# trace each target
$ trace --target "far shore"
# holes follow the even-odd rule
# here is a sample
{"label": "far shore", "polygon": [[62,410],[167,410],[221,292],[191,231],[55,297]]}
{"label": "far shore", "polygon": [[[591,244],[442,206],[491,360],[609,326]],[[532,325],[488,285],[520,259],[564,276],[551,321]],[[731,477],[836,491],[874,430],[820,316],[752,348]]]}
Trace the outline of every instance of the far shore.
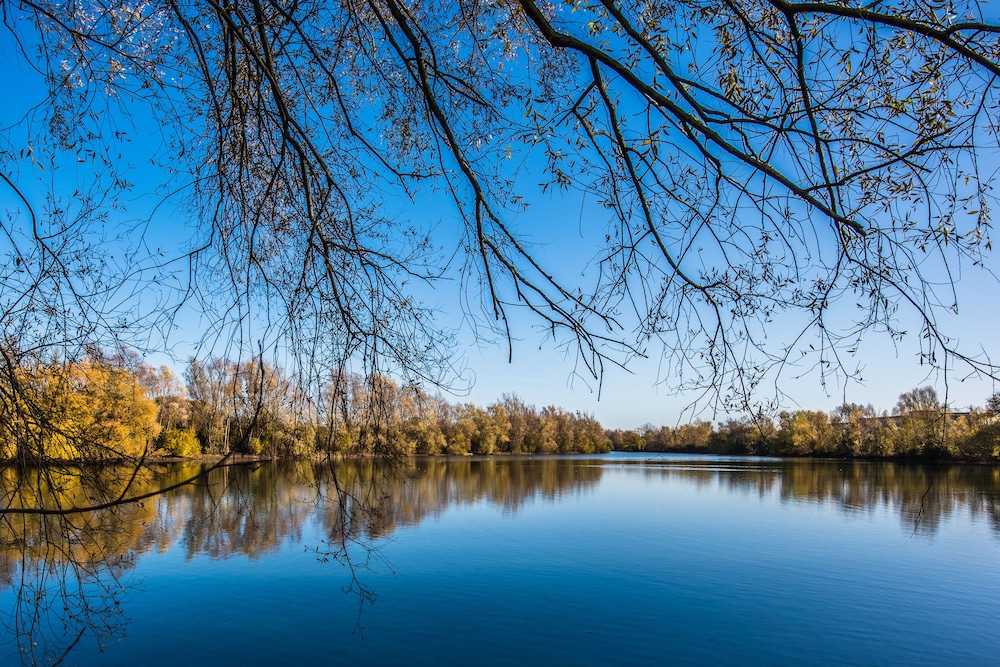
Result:
{"label": "far shore", "polygon": [[[996,461],[966,458],[925,455],[921,456],[886,456],[785,455],[713,452],[700,450],[643,451],[623,450],[611,450],[603,452],[493,452],[488,454],[458,453],[380,455],[362,452],[339,452],[328,454],[315,453],[306,455],[256,455],[241,453],[219,454],[203,454],[195,457],[151,456],[139,459],[121,458],[48,460],[46,465],[54,466],[69,465],[89,466],[194,464],[213,466],[279,462],[322,462],[332,460],[351,460],[394,461],[416,459],[450,459],[486,460],[493,458],[558,458],[601,457],[611,454],[629,454],[649,456],[692,455],[713,458],[761,459],[830,462],[882,462],[906,464],[947,465],[999,465]],[[0,467],[26,463],[16,459],[0,460]]]}

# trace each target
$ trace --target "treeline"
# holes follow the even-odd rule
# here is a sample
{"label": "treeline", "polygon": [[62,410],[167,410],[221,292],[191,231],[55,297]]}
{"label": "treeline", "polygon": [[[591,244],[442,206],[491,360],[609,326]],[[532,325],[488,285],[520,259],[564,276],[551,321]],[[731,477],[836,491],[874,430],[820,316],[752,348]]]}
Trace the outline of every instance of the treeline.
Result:
{"label": "treeline", "polygon": [[347,372],[332,373],[322,384],[304,382],[261,360],[237,362],[222,358],[190,362],[182,379],[165,366],[157,368],[146,365],[135,354],[94,355],[79,361],[23,364],[0,375],[0,458],[25,461],[135,459],[146,457],[194,457],[205,454],[241,454],[272,457],[291,457],[329,454],[414,455],[520,453],[590,453],[610,451],[611,442],[602,426],[591,416],[554,407],[535,408],[512,394],[485,408],[470,404],[453,404],[414,385],[404,385],[384,376],[367,377]]}
{"label": "treeline", "polygon": [[[536,408],[511,394],[485,408],[470,404],[454,404],[415,385],[404,385],[384,376],[366,377],[352,373],[333,373],[321,387],[310,390],[274,366],[253,361],[240,363],[215,358],[204,364],[192,359],[185,375],[187,400],[174,393],[169,395],[172,405],[187,407],[187,414],[178,409],[169,421],[161,420],[166,434],[160,438],[168,452],[173,438],[188,441],[192,433],[204,453],[236,452],[256,455],[299,456],[321,453],[366,453],[392,455],[484,454],[503,453],[589,453],[609,451],[611,443],[600,424],[591,416],[554,407]],[[156,373],[161,377],[170,370],[163,368]]]}
{"label": "treeline", "polygon": [[725,421],[716,426],[702,420],[675,428],[648,425],[634,431],[614,431],[609,433],[614,449],[628,451],[679,452],[742,455],[803,456],[890,459],[914,459],[1000,461],[1000,393],[989,398],[986,407],[957,411],[942,404],[933,388],[928,386],[903,393],[891,412],[877,413],[871,405],[845,404],[830,412],[803,410],[781,412],[776,421],[762,415]]}
{"label": "treeline", "polygon": [[986,407],[955,411],[942,404],[931,386],[904,392],[891,412],[877,413],[871,405],[844,404],[830,413],[807,410],[781,413],[777,420],[761,415],[719,423],[699,421],[676,427],[646,425],[634,431],[607,431],[590,415],[549,406],[539,409],[510,394],[484,408],[469,403],[454,404],[413,384],[402,384],[383,376],[366,377],[348,372],[334,372],[321,383],[305,382],[257,359],[238,363],[227,359],[191,360],[182,379],[167,367],[153,368],[135,354],[104,355],[96,352],[85,359],[0,367],[0,458],[32,463],[62,460],[100,460],[181,457],[231,453],[271,457],[295,457],[322,454],[416,455],[597,453],[609,450],[865,458],[911,458],[1000,461],[1000,393],[990,398]]}

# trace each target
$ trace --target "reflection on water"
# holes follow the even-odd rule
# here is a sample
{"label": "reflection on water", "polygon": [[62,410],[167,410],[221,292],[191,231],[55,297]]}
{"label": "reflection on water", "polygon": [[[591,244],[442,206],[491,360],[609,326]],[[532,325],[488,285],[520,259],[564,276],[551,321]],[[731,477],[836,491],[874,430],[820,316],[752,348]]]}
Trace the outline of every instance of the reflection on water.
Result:
{"label": "reflection on water", "polygon": [[115,505],[102,510],[67,514],[24,514],[16,510],[93,505],[97,499],[140,495],[173,485],[200,471],[196,465],[154,466],[139,473],[105,468],[82,476],[78,470],[17,472],[13,467],[0,471],[0,484],[7,509],[0,519],[0,613],[7,630],[8,646],[0,649],[0,659],[14,648],[26,663],[57,661],[81,641],[104,643],[123,633],[128,603],[144,554],[180,549],[188,560],[200,555],[219,560],[239,555],[258,560],[291,543],[302,544],[308,527],[318,525],[322,543],[304,545],[324,558],[348,565],[353,580],[344,587],[370,602],[374,593],[359,581],[356,570],[373,542],[458,506],[486,503],[513,515],[529,503],[560,502],[595,490],[609,468],[622,469],[629,476],[729,494],[776,497],[783,503],[813,503],[836,508],[849,517],[889,508],[906,529],[929,536],[945,528],[951,518],[963,512],[987,521],[1000,536],[1000,468],[965,466],[939,467],[878,463],[672,457],[530,458],[372,460],[231,465],[209,471],[198,481],[142,501]]}
{"label": "reflection on water", "polygon": [[869,514],[878,509],[887,508],[898,516],[903,527],[920,534],[934,535],[955,514],[966,512],[975,519],[987,519],[996,535],[1000,536],[1000,468],[993,466],[904,465],[886,462],[772,459],[735,459],[718,462],[708,459],[678,462],[670,458],[646,458],[640,462],[642,475],[664,477],[703,487],[719,488],[729,493],[749,494],[761,497],[776,494],[782,502],[813,503],[834,506],[846,514]]}

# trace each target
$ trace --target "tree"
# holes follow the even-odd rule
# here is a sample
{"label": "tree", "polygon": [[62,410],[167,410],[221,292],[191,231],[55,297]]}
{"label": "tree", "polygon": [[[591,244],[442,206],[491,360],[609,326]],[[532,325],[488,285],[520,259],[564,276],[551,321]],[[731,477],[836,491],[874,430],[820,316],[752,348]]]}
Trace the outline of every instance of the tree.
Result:
{"label": "tree", "polygon": [[191,418],[192,426],[198,434],[204,450],[211,453],[229,453],[235,410],[235,365],[229,360],[216,358],[203,365],[192,357],[189,363],[185,376],[187,384],[187,391],[191,399]]}
{"label": "tree", "polygon": [[925,386],[901,394],[893,413],[897,417],[896,452],[903,455],[917,456],[922,454],[947,452],[945,411],[938,399],[936,391],[930,386]]}
{"label": "tree", "polygon": [[1000,393],[994,393],[987,399],[986,412],[992,419],[1000,415]]}
{"label": "tree", "polygon": [[98,359],[86,359],[79,362],[18,367],[16,371],[17,395],[0,405],[0,456],[25,465],[35,465],[51,461],[118,460],[140,461],[152,452],[152,445],[161,428],[156,420],[158,408],[134,374],[112,363]]}
{"label": "tree", "polygon": [[942,408],[935,389],[929,385],[905,392],[900,395],[896,406],[893,411],[893,414],[903,416],[915,413],[932,413],[936,415],[941,412]]}
{"label": "tree", "polygon": [[[865,332],[883,330],[898,338],[916,321],[923,361],[992,373],[992,366],[948,337],[938,318],[955,304],[950,276],[981,264],[988,249],[995,172],[978,159],[995,148],[1000,29],[979,3],[908,0],[878,4],[770,1],[469,0],[458,4],[405,0],[122,4],[95,0],[65,6],[50,0],[2,1],[3,18],[21,65],[36,69],[45,88],[38,105],[18,117],[1,145],[10,221],[3,229],[1,334],[12,357],[43,347],[74,357],[84,344],[150,341],[150,328],[166,331],[178,302],[194,303],[208,316],[208,333],[251,357],[264,348],[289,351],[288,368],[318,389],[332,371],[353,365],[367,378],[382,372],[433,383],[454,379],[450,340],[410,286],[461,275],[471,316],[510,337],[522,310],[541,320],[556,341],[576,349],[581,373],[600,378],[605,362],[625,363],[637,354],[665,354],[665,374],[679,387],[708,387],[717,399],[750,408],[764,380],[792,363],[852,377],[851,352]],[[591,260],[574,271],[555,270],[515,221],[539,189],[575,193],[604,220],[567,221],[593,238]],[[190,252],[171,259],[141,240],[146,225],[125,226],[121,206],[142,188],[127,165],[151,160],[174,195],[151,189],[197,229]],[[392,212],[391,203],[426,196],[451,199],[458,228]],[[132,136],[158,131],[155,148],[136,160]],[[157,284],[157,298],[135,298],[139,283]]]}
{"label": "tree", "polygon": [[855,456],[885,456],[893,453],[886,441],[887,434],[890,430],[890,426],[883,420],[879,420],[873,406],[850,403],[844,403],[835,410],[836,422],[840,432],[841,449],[843,453]]}
{"label": "tree", "polygon": [[785,455],[831,455],[836,453],[836,446],[833,428],[827,414],[821,411],[799,410],[791,413],[781,412],[779,422],[779,433],[776,439],[777,450],[775,453]]}
{"label": "tree", "polygon": [[729,419],[724,423],[720,423],[718,429],[711,433],[708,441],[709,451],[716,454],[748,454],[753,455],[762,454],[768,451],[769,443],[775,432],[773,423],[758,415],[751,418]]}
{"label": "tree", "polygon": [[674,429],[672,436],[673,445],[677,448],[688,451],[704,451],[708,448],[713,430],[713,425],[709,422],[702,420],[695,420],[693,423],[681,425]]}
{"label": "tree", "polygon": [[641,435],[635,431],[631,430],[627,431],[613,431],[608,434],[611,441],[613,449],[621,451],[643,451],[646,444]]}

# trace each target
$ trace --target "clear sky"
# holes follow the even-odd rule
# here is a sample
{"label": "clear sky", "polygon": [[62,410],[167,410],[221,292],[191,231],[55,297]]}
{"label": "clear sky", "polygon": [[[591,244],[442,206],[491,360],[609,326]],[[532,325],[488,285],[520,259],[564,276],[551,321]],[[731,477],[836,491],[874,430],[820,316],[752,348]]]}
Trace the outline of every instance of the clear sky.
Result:
{"label": "clear sky", "polygon": [[[693,416],[716,421],[727,416],[712,410],[711,395],[675,392],[676,379],[669,376],[664,362],[652,347],[648,357],[631,359],[627,371],[608,364],[600,389],[575,363],[573,356],[554,346],[536,326],[523,321],[513,346],[513,360],[508,364],[508,350],[502,340],[496,344],[477,344],[470,333],[464,335],[463,357],[475,376],[475,384],[467,399],[478,404],[490,403],[503,393],[513,391],[532,404],[545,405],[551,404],[592,413],[608,428],[633,428],[646,423],[671,425],[689,420]],[[919,324],[910,317],[909,335],[895,344],[885,333],[870,331],[856,352],[846,358],[860,369],[859,382],[834,376],[823,379],[818,372],[789,366],[778,381],[784,407],[831,410],[845,401],[873,405],[877,411],[892,409],[900,393],[919,386],[933,385],[943,400],[946,387],[944,372],[920,364]],[[942,329],[957,339],[966,351],[983,351],[995,358],[1000,357],[998,286],[992,278],[970,270],[958,283],[958,313],[941,316]],[[981,406],[998,387],[988,378],[968,376],[968,370],[959,364],[947,376],[948,402],[957,409],[972,405]],[[571,250],[561,250],[557,243],[547,247],[544,257],[558,262],[576,257]],[[777,393],[774,385],[761,387],[759,397],[767,400]],[[530,224],[548,224],[550,212],[541,211]],[[556,202],[551,209],[561,208]]]}
{"label": "clear sky", "polygon": [[[451,400],[487,405],[510,392],[537,406],[553,405],[594,414],[608,428],[634,428],[646,423],[673,425],[695,417],[718,421],[729,416],[713,410],[711,394],[676,392],[676,379],[669,376],[665,363],[654,346],[647,357],[631,358],[626,370],[608,363],[600,387],[565,348],[555,345],[537,319],[513,310],[513,339],[511,351],[504,339],[481,329],[478,337],[461,305],[458,280],[450,280],[420,294],[426,303],[436,306],[442,323],[459,328],[456,362],[463,371]],[[946,379],[940,370],[920,365],[918,323],[913,322],[908,335],[896,344],[885,334],[872,330],[849,360],[860,368],[860,381],[847,381],[835,375],[824,379],[815,371],[789,366],[778,381],[784,407],[830,410],[845,401],[873,405],[878,410],[891,410],[901,392],[929,383],[944,397]],[[959,313],[942,318],[942,329],[959,339],[964,348],[999,356],[996,335],[1000,322],[996,301],[998,288],[985,277],[973,274],[979,280],[963,279],[958,282]],[[581,213],[576,200],[571,207],[557,197],[546,196],[517,220],[526,228],[566,229],[574,227]],[[948,401],[957,409],[971,405],[982,406],[995,387],[989,378],[966,377],[967,370],[958,365],[948,376]],[[587,245],[578,237],[572,241],[538,241],[540,253],[554,270],[572,271],[591,256],[581,249]],[[183,371],[183,361],[200,337],[206,316],[189,310],[178,319],[182,326],[172,334],[174,367]],[[150,231],[157,245],[189,233],[166,216]],[[441,227],[458,224],[435,206],[431,221]],[[762,386],[759,398],[766,400],[776,395],[775,386]],[[166,360],[161,357],[150,357],[156,364]],[[472,384],[467,392],[462,388],[465,382]]]}
{"label": "clear sky", "polygon": [[[553,344],[539,321],[512,310],[513,337],[511,362],[506,342],[494,336],[476,337],[468,316],[485,317],[481,314],[463,312],[459,283],[453,275],[435,291],[423,290],[418,296],[437,307],[442,323],[459,328],[456,358],[472,388],[454,399],[488,405],[510,391],[538,406],[553,405],[594,414],[608,428],[631,428],[646,423],[671,425],[694,418],[721,419],[727,416],[713,411],[711,395],[675,392],[677,383],[655,345],[650,346],[647,357],[631,358],[627,370],[608,364],[599,387],[565,350]],[[919,364],[920,343],[918,322],[908,326],[904,309],[901,320],[910,333],[897,344],[877,331],[871,332],[848,361],[860,369],[861,382],[844,384],[838,375],[823,379],[818,372],[789,366],[777,381],[785,407],[830,410],[845,400],[872,405],[878,410],[890,410],[901,392],[929,383],[943,396],[946,386],[944,373]],[[550,270],[571,280],[585,276],[600,246],[607,213],[594,202],[576,193],[541,192],[536,190],[525,213],[510,213],[512,224],[535,244],[536,253]],[[147,151],[158,150],[161,138],[149,124],[141,126],[126,158],[132,165],[131,176],[138,184],[128,212],[115,212],[107,221],[111,239],[117,229],[148,217],[151,223],[144,229],[147,245],[180,255],[196,228],[171,205],[156,208],[158,198],[147,194],[168,178],[148,165]],[[1000,359],[996,333],[1000,324],[996,302],[997,284],[987,273],[970,268],[958,277],[958,313],[941,316],[941,329],[958,340],[968,354],[982,353]],[[43,91],[4,31],[0,31],[0,86],[11,93],[0,107],[0,135],[8,152],[27,145],[31,139],[20,120],[33,103],[40,101]],[[385,204],[395,215],[435,228],[446,255],[459,243],[460,221],[448,197],[422,196],[417,204],[387,198]],[[967,376],[967,370],[959,365],[948,373],[948,401],[954,408],[983,404],[995,388],[992,380]],[[172,364],[179,370],[201,337],[207,316],[189,307],[179,313],[178,328],[171,334]],[[22,159],[8,172],[29,197],[42,198],[41,183],[55,182]],[[0,203],[8,226],[24,225],[23,212],[11,190],[0,186]],[[776,394],[774,385],[759,388],[759,397],[765,401]],[[774,324],[776,338],[788,323],[779,319]],[[527,165],[522,176],[533,179],[532,165]],[[988,266],[1000,268],[997,258],[991,257]],[[151,356],[150,361],[160,364],[166,357]],[[9,251],[0,239],[0,257]]]}
{"label": "clear sky", "polygon": [[[695,419],[722,420],[731,415],[716,410],[710,393],[676,391],[677,379],[671,376],[659,348],[651,346],[646,357],[633,357],[624,369],[608,363],[600,386],[564,347],[555,345],[538,319],[513,311],[514,337],[512,352],[503,338],[478,339],[466,322],[461,332],[458,356],[473,383],[470,392],[457,394],[456,400],[485,405],[512,391],[536,406],[551,405],[592,413],[608,428],[634,428],[647,423],[673,425]],[[761,386],[757,398],[767,401],[779,395],[782,408],[831,410],[844,402],[872,404],[877,411],[891,411],[900,393],[930,383],[955,409],[984,405],[996,385],[991,379],[968,375],[968,369],[956,362],[946,375],[939,369],[920,364],[920,324],[905,307],[900,307],[900,323],[909,333],[896,343],[884,332],[870,331],[854,354],[845,355],[845,363],[859,370],[857,378],[845,381],[842,375],[830,374],[824,379],[817,370],[789,365],[774,384]],[[605,223],[605,212],[576,193],[549,192],[534,197],[526,211],[513,217],[517,228],[528,235],[539,255],[555,273],[567,276],[581,273],[596,255]],[[1000,358],[997,333],[1000,322],[1000,310],[995,306],[999,290],[995,279],[977,268],[968,267],[957,279],[958,313],[938,313],[941,329],[954,338],[967,353],[981,352]],[[443,322],[461,322],[468,319],[458,302],[456,282],[450,282],[424,297],[440,310]],[[443,228],[458,224],[445,204],[426,201],[410,210],[412,215],[423,215]],[[774,324],[774,337],[785,333],[780,317]],[[991,258],[992,266],[1000,269],[1000,258]]]}

